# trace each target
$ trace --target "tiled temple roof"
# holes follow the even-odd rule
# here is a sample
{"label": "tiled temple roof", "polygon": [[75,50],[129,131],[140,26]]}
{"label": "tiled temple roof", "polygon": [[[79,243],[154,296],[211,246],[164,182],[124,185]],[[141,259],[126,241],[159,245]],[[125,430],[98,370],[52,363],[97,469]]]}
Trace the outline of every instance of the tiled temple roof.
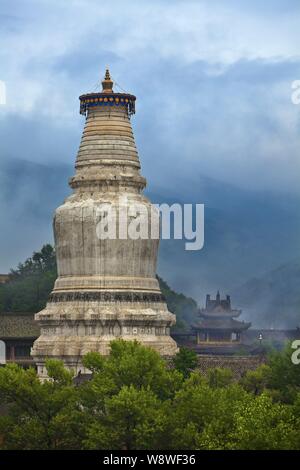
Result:
{"label": "tiled temple roof", "polygon": [[15,338],[37,338],[40,334],[40,329],[38,324],[34,320],[34,314],[30,313],[20,313],[16,314],[12,313],[2,314],[1,312],[0,317],[0,339]]}
{"label": "tiled temple roof", "polygon": [[238,309],[225,310],[220,306],[210,311],[206,309],[200,309],[199,314],[200,317],[205,318],[226,318],[239,317],[243,311]]}
{"label": "tiled temple roof", "polygon": [[193,329],[200,330],[224,330],[239,331],[247,329],[251,326],[251,323],[244,322],[235,320],[231,318],[217,318],[209,319],[207,318],[197,324],[193,324]]}

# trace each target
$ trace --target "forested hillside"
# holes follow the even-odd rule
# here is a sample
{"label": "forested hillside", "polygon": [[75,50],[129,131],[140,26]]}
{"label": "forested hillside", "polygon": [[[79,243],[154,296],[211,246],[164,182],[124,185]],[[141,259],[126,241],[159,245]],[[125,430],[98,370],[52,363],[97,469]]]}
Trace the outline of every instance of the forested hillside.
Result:
{"label": "forested hillside", "polygon": [[[54,249],[51,245],[47,244],[38,252],[34,252],[32,257],[28,258],[24,263],[20,263],[17,268],[11,271],[10,276],[10,281],[6,284],[0,286],[0,312],[30,312],[35,313],[44,308],[57,276],[57,271],[55,253]],[[163,293],[165,297],[170,311],[176,314],[177,320],[176,329],[182,329],[187,328],[189,324],[195,319],[197,311],[197,303],[192,299],[184,296],[173,291],[163,279],[158,278]]]}

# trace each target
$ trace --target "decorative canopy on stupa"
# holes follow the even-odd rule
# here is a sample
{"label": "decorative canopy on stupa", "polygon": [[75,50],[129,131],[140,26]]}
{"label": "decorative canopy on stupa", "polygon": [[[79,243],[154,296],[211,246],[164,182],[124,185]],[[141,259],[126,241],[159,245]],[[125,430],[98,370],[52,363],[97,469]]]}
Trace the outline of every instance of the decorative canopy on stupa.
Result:
{"label": "decorative canopy on stupa", "polygon": [[109,69],[107,69],[105,75],[104,79],[102,81],[102,92],[90,93],[79,96],[80,104],[80,114],[86,115],[88,108],[93,107],[104,106],[111,107],[115,106],[122,107],[126,108],[129,116],[135,113],[135,104],[136,98],[134,95],[125,93],[115,93],[113,90],[113,81],[110,75]]}

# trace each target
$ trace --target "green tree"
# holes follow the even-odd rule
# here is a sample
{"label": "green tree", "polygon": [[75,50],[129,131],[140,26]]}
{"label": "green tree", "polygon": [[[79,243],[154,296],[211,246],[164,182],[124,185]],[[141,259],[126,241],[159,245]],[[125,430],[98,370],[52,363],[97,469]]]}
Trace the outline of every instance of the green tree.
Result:
{"label": "green tree", "polygon": [[265,391],[270,381],[271,372],[271,368],[268,364],[263,364],[254,370],[249,370],[245,375],[240,381],[241,384],[245,390],[251,392],[255,395],[258,395]]}
{"label": "green tree", "polygon": [[198,357],[196,353],[192,350],[184,347],[183,346],[175,356],[173,360],[174,365],[176,369],[182,373],[185,378],[189,377],[192,370],[195,369],[198,363]]}
{"label": "green tree", "polygon": [[235,424],[232,431],[229,435],[229,448],[244,450],[291,450],[296,448],[299,433],[295,425],[295,420],[290,406],[278,403],[273,403],[271,397],[264,393],[256,397],[250,396],[246,403],[240,403],[235,415]]}
{"label": "green tree", "polygon": [[1,403],[6,405],[8,413],[0,418],[0,432],[3,438],[3,448],[10,449],[80,449],[84,431],[83,420],[77,418],[82,415],[77,405],[77,391],[72,382],[72,374],[65,369],[60,361],[48,361],[46,365],[51,380],[42,382],[38,378],[34,369],[25,370],[16,365],[8,365],[0,369],[0,395]]}
{"label": "green tree", "polygon": [[226,368],[223,369],[219,368],[212,368],[214,369],[209,369],[207,375],[209,386],[212,388],[218,388],[225,387],[233,382],[233,374],[231,370],[232,369]]}
{"label": "green tree", "polygon": [[171,440],[171,445],[173,449],[179,448],[184,449],[222,449],[227,448],[228,442],[228,435],[234,425],[234,414],[239,402],[246,402],[248,394],[237,384],[233,384],[226,387],[211,387],[208,381],[198,372],[194,372],[185,382],[181,390],[177,392],[172,404],[172,408],[170,428],[172,429]]}
{"label": "green tree", "polygon": [[104,357],[96,353],[89,353],[84,359],[84,363],[93,373],[89,381],[75,387],[72,373],[65,369],[60,361],[50,360],[46,364],[49,380],[41,382],[33,369],[24,370],[14,364],[0,368],[0,401],[6,408],[0,419],[0,440],[2,449],[188,449],[247,449],[251,450],[270,449],[300,449],[300,393],[293,369],[283,379],[278,376],[284,364],[288,365],[286,352],[271,358],[270,364],[248,373],[239,383],[233,380],[231,372],[225,369],[213,369],[205,376],[198,371],[191,372],[187,378],[160,357],[158,353],[136,342],[112,341],[110,354]]}
{"label": "green tree", "polygon": [[183,380],[182,374],[176,370],[167,368],[165,362],[157,352],[151,348],[146,347],[135,341],[115,340],[111,342],[111,348],[110,355],[106,358],[101,357],[98,353],[88,353],[84,359],[84,365],[88,368],[93,368],[94,372],[93,380],[91,386],[96,383],[101,387],[105,386],[105,382],[110,383],[113,390],[119,391],[124,386],[133,386],[137,389],[148,388],[160,398],[163,399],[172,398],[181,385]]}
{"label": "green tree", "polygon": [[49,294],[53,288],[54,283],[57,276],[55,252],[53,247],[49,244],[43,246],[40,252],[33,253],[32,257],[27,259],[24,263],[20,263],[17,269],[11,271],[10,277],[10,281],[4,285],[0,285],[0,311],[5,312],[36,312],[44,308],[48,299]]}
{"label": "green tree", "polygon": [[109,356],[103,357],[96,353],[88,353],[84,359],[84,365],[93,371],[93,378],[80,389],[82,411],[90,422],[88,436],[84,444],[86,448],[101,449],[131,449],[162,448],[163,442],[167,446],[166,433],[170,403],[176,392],[181,388],[183,380],[182,374],[176,370],[168,368],[165,362],[157,352],[138,343],[121,340],[116,340],[111,342],[111,350]]}
{"label": "green tree", "polygon": [[119,393],[105,400],[101,419],[93,419],[88,430],[88,436],[84,443],[85,447],[89,449],[123,449],[127,450],[136,449],[160,449],[165,440],[165,436],[167,428],[167,413],[168,403],[164,403],[149,389],[142,388],[138,389],[131,385],[122,387]]}
{"label": "green tree", "polygon": [[274,352],[269,356],[268,363],[270,367],[270,371],[267,384],[267,388],[272,389],[274,398],[285,403],[293,403],[300,391],[300,366],[292,363],[292,353],[295,351],[291,348],[291,344],[287,344],[286,348],[280,352]]}
{"label": "green tree", "polygon": [[202,378],[198,378],[193,374],[184,384],[181,390],[177,392],[172,404],[169,428],[171,429],[171,448],[175,449],[179,448],[184,449],[233,450],[244,449],[248,450],[273,449],[299,449],[299,434],[297,426],[300,422],[294,417],[292,406],[279,403],[273,403],[272,398],[265,393],[257,396],[244,390],[238,383],[232,383],[226,386],[210,386],[209,381]]}

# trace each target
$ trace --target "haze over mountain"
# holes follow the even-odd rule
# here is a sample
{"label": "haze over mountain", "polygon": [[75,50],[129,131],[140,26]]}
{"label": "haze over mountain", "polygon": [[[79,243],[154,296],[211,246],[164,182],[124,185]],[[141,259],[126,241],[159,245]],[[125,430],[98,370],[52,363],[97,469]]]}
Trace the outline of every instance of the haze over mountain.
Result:
{"label": "haze over mountain", "polygon": [[283,329],[300,327],[300,257],[294,260],[282,265],[275,269],[266,273],[262,276],[253,278],[233,291],[234,299],[243,309],[245,317],[249,318],[256,327],[265,327],[270,328]]}
{"label": "haze over mountain", "polygon": [[[299,197],[286,194],[246,190],[212,178],[197,174],[188,182],[183,179],[175,188],[158,186],[150,185],[148,195],[154,203],[205,203],[205,244],[202,250],[189,252],[184,249],[184,240],[163,240],[161,244],[158,271],[174,290],[182,292],[203,304],[206,293],[214,294],[218,288],[222,294],[233,293],[233,303],[244,308],[246,316],[259,326],[294,326],[297,322],[299,300],[297,296],[300,274],[299,262],[288,263],[296,258],[299,247],[300,229]],[[70,192],[66,182],[73,173],[72,165],[44,165],[23,160],[9,158],[2,160],[0,168],[0,208],[2,215],[0,238],[0,271],[7,271],[47,242],[53,242],[52,229],[52,213]],[[277,269],[282,264],[283,268]]]}

